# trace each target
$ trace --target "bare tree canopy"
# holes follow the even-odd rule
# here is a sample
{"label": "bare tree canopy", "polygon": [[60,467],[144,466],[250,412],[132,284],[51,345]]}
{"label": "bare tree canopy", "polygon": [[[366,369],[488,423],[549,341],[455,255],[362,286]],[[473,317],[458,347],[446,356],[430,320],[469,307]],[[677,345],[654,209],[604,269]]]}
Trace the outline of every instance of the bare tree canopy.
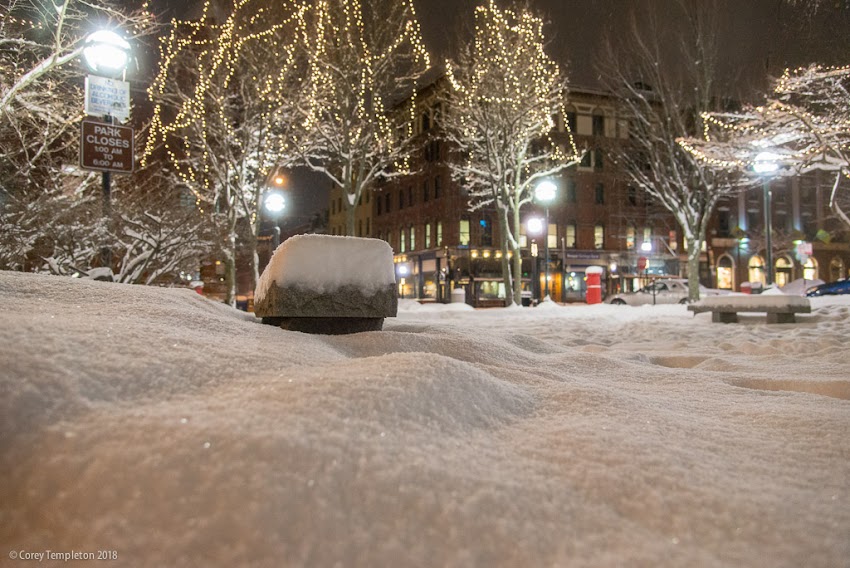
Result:
{"label": "bare tree canopy", "polygon": [[681,49],[677,60],[665,59],[650,13],[648,25],[640,29],[635,21],[629,39],[617,38],[617,48],[611,47],[602,70],[630,123],[630,143],[613,149],[618,161],[632,184],[652,197],[675,217],[683,232],[688,254],[689,300],[699,299],[699,261],[710,218],[719,200],[739,190],[739,173],[729,170],[720,171],[710,167],[683,149],[676,140],[702,130],[702,112],[716,108],[722,101],[718,95],[716,24],[712,2],[680,2],[683,24],[676,39]]}
{"label": "bare tree canopy", "polygon": [[845,204],[850,168],[850,67],[829,67],[812,65],[795,70],[787,70],[775,81],[763,104],[758,106],[750,105],[738,112],[706,113],[703,117],[707,125],[702,137],[679,140],[682,147],[706,165],[721,170],[751,170],[758,154],[769,151],[774,160],[787,166],[784,175],[796,175],[812,170],[823,170],[836,172],[829,202],[836,215],[849,227],[850,221]]}
{"label": "bare tree canopy", "polygon": [[[430,58],[422,43],[419,26],[412,1],[406,0],[329,0],[318,2],[305,16],[301,46],[306,62],[306,76],[297,100],[299,119],[290,137],[290,148],[311,170],[324,174],[332,184],[343,191],[347,234],[354,235],[354,210],[363,192],[374,188],[377,181],[407,172],[412,132],[410,111],[415,105],[417,81],[430,65]],[[407,100],[407,112],[397,106],[399,100]]]}
{"label": "bare tree canopy", "polygon": [[564,103],[567,92],[566,76],[557,63],[546,54],[543,21],[523,6],[502,9],[492,0],[475,10],[475,33],[470,43],[464,46],[456,60],[446,62],[450,87],[446,96],[446,118],[442,125],[458,156],[450,162],[453,177],[468,193],[472,210],[489,205],[497,210],[501,239],[503,269],[507,302],[520,303],[521,297],[520,209],[534,198],[534,188],[541,180],[554,176],[581,158],[569,131],[565,140],[554,140],[551,134],[556,125],[553,117],[565,117]]}

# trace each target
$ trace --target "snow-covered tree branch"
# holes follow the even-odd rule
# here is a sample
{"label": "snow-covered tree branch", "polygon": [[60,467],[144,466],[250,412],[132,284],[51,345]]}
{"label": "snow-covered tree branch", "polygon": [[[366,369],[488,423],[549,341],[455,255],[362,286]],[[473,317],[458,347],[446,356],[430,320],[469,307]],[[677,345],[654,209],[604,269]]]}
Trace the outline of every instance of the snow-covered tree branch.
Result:
{"label": "snow-covered tree branch", "polygon": [[673,215],[682,229],[688,256],[689,300],[699,300],[699,260],[710,219],[719,199],[740,190],[738,171],[714,169],[685,151],[677,142],[678,138],[692,134],[700,129],[702,112],[713,109],[718,102],[717,36],[712,3],[681,2],[683,25],[678,36],[680,48],[678,60],[667,60],[658,39],[662,35],[651,13],[643,15],[651,20],[641,33],[635,19],[629,40],[616,39],[620,49],[609,48],[603,72],[629,121],[630,142],[612,149],[617,161],[632,184],[652,197]]}
{"label": "snow-covered tree branch", "polygon": [[796,175],[817,169],[834,172],[835,176],[830,196],[830,205],[837,217],[850,227],[850,216],[846,206],[848,186],[850,181],[850,67],[824,67],[817,64],[794,70],[787,70],[775,82],[763,105],[746,107],[738,113],[706,113],[703,117],[708,126],[701,137],[680,140],[681,145],[702,162],[717,169],[749,170],[760,152],[770,152],[780,162],[787,166],[786,175]]}
{"label": "snow-covered tree branch", "polygon": [[[307,67],[306,77],[297,102],[299,121],[291,134],[291,148],[308,167],[327,176],[329,180],[343,191],[348,234],[353,236],[355,207],[364,191],[374,189],[377,181],[406,172],[412,134],[409,112],[399,112],[394,104],[405,99],[414,108],[417,80],[430,66],[429,57],[423,46],[413,4],[410,0],[328,0],[319,2],[306,15],[301,44]],[[397,128],[402,128],[403,136],[398,135]]]}
{"label": "snow-covered tree branch", "polygon": [[[235,303],[237,246],[248,246],[254,261],[254,282],[259,278],[256,240],[260,225],[260,204],[271,170],[287,161],[279,133],[288,131],[284,107],[289,93],[290,72],[295,62],[296,29],[303,16],[303,6],[294,2],[283,3],[271,18],[262,2],[249,0],[213,6],[209,1],[197,21],[175,23],[174,31],[161,42],[161,60],[159,72],[149,90],[150,97],[156,103],[151,131],[145,154],[151,156],[162,148],[182,183],[192,191],[201,212],[205,213],[218,234],[218,250],[224,258],[228,303]],[[212,15],[216,7],[225,15],[220,21]],[[245,243],[239,235],[248,235]]]}

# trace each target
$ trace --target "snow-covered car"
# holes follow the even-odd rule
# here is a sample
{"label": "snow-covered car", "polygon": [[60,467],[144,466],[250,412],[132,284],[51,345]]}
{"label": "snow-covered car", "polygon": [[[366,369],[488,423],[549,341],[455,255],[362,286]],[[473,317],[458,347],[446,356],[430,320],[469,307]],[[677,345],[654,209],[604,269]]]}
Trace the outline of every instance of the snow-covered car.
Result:
{"label": "snow-covered car", "polygon": [[806,293],[806,297],[812,297],[828,295],[839,295],[850,294],[850,278],[846,278],[829,283],[822,284],[808,289]]}
{"label": "snow-covered car", "polygon": [[[629,305],[633,306],[659,304],[683,304],[688,302],[688,281],[684,279],[660,279],[634,292],[618,293],[607,299],[607,303],[615,305]],[[716,289],[710,289],[700,285],[700,297],[722,295],[726,292]]]}

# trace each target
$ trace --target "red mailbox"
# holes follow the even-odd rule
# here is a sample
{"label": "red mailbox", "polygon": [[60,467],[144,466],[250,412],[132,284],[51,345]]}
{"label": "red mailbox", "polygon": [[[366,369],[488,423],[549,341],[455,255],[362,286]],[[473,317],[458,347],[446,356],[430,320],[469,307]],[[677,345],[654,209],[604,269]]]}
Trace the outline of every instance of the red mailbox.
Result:
{"label": "red mailbox", "polygon": [[586,282],[587,286],[586,301],[589,304],[597,304],[602,302],[601,276],[603,271],[602,267],[594,266],[586,268]]}

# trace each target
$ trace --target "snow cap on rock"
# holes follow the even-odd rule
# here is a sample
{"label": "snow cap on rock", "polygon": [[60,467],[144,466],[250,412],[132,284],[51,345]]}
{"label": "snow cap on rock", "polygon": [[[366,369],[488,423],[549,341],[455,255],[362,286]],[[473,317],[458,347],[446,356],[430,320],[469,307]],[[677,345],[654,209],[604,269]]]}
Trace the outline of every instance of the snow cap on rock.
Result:
{"label": "snow cap on rock", "polygon": [[338,236],[307,234],[289,238],[277,248],[260,278],[255,295],[255,301],[262,301],[274,281],[278,287],[290,286],[307,288],[320,292],[330,292],[344,286],[355,286],[368,295],[395,283],[393,256],[392,250],[386,242],[378,239]]}

